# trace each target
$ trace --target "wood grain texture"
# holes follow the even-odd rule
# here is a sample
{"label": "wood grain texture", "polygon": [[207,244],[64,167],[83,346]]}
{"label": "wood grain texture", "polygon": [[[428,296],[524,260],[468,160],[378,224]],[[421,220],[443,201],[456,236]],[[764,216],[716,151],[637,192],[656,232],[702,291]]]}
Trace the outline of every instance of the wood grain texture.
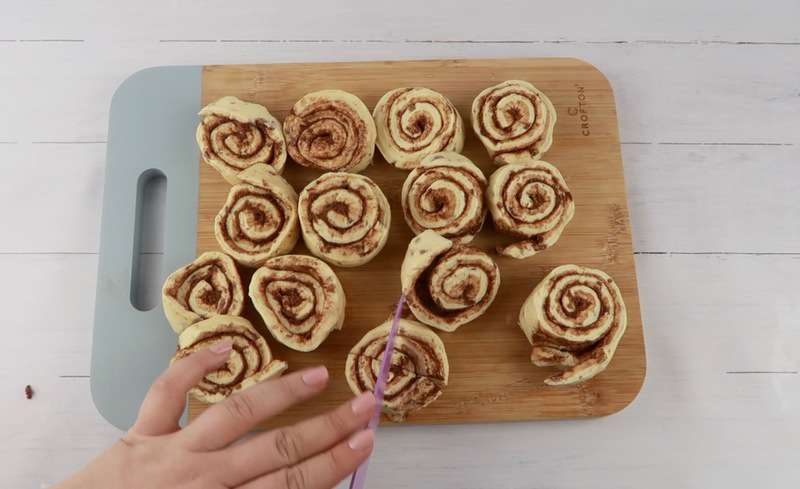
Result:
{"label": "wood grain texture", "polygon": [[[453,333],[441,333],[451,364],[450,383],[438,401],[408,419],[414,423],[438,423],[521,420],[599,416],[618,412],[632,401],[643,383],[645,368],[643,337],[613,93],[605,77],[590,65],[575,59],[478,60],[229,66],[206,67],[203,82],[203,104],[229,94],[265,105],[281,120],[296,100],[309,91],[336,87],[357,94],[371,108],[386,91],[401,86],[426,86],[447,95],[467,121],[472,100],[483,88],[507,79],[528,79],[549,95],[559,113],[553,146],[545,157],[564,173],[576,200],[576,216],[554,248],[524,262],[497,256],[502,282],[496,301],[483,317]],[[519,308],[536,283],[553,267],[565,263],[577,263],[603,269],[618,281],[629,310],[629,328],[608,371],[580,386],[548,389],[542,381],[551,371],[533,367],[529,360],[530,347],[516,324]],[[293,422],[337,405],[351,395],[343,377],[345,355],[364,333],[387,319],[400,292],[399,267],[412,234],[403,220],[399,192],[407,173],[393,168],[378,157],[365,173],[380,185],[392,205],[393,218],[388,245],[374,261],[355,269],[336,269],[349,299],[344,330],[334,334],[314,353],[297,353],[270,341],[276,357],[289,362],[291,370],[322,363],[332,372],[332,387],[318,400],[296,408],[272,423]],[[212,222],[230,188],[209,165],[201,164],[197,253],[218,248],[212,232]],[[494,168],[477,138],[469,130],[463,153],[477,163],[488,176]],[[319,173],[290,163],[284,176],[299,190]],[[503,239],[488,224],[474,244],[487,250]],[[203,410],[202,402],[190,402],[190,416],[195,416]],[[264,331],[263,323],[251,308],[246,315]],[[577,106],[580,100],[586,113],[583,122]],[[306,253],[300,244],[293,252]]]}

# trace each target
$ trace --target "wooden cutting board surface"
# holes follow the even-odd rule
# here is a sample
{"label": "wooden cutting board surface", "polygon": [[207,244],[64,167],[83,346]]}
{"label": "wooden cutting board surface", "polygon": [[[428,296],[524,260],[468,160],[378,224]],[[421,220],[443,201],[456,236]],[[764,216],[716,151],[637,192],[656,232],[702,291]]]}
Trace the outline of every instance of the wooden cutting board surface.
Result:
{"label": "wooden cutting board surface", "polygon": [[[602,416],[617,412],[629,404],[639,392],[645,376],[645,352],[614,97],[607,79],[594,67],[580,60],[564,58],[461,60],[206,66],[202,78],[202,101],[204,105],[228,94],[265,105],[281,122],[298,98],[312,91],[336,87],[353,93],[362,99],[371,110],[385,92],[401,86],[423,86],[441,92],[453,102],[465,121],[466,140],[463,152],[483,170],[487,178],[495,168],[470,126],[470,103],[482,89],[510,78],[530,81],[550,97],[558,113],[553,145],[543,158],[561,169],[575,198],[577,213],[554,248],[522,261],[495,255],[501,271],[501,285],[496,299],[485,315],[452,333],[441,333],[450,361],[450,381],[442,396],[427,408],[411,415],[406,423],[443,423],[482,422]],[[600,268],[617,280],[628,309],[628,329],[608,370],[582,385],[561,388],[547,387],[542,381],[554,371],[534,367],[529,360],[530,345],[517,325],[517,316],[524,299],[551,268],[568,262]],[[393,208],[389,243],[372,262],[354,269],[334,268],[346,291],[347,305],[344,329],[334,333],[313,353],[294,352],[272,339],[250,303],[245,314],[263,332],[276,358],[289,361],[290,371],[324,363],[333,376],[327,392],[264,425],[287,424],[332,408],[352,396],[343,375],[346,353],[369,330],[388,318],[400,294],[399,270],[408,242],[414,236],[403,219],[399,192],[408,173],[389,166],[376,150],[374,163],[364,173],[379,184]],[[200,162],[198,253],[218,249],[211,224],[230,187],[211,167]],[[288,161],[284,175],[298,192],[319,173]],[[473,244],[489,251],[504,238],[494,232],[488,216],[486,225]],[[193,399],[190,403],[190,417],[196,417],[206,406]],[[307,255],[302,239],[293,252]],[[244,271],[243,279],[249,281],[250,272]]]}

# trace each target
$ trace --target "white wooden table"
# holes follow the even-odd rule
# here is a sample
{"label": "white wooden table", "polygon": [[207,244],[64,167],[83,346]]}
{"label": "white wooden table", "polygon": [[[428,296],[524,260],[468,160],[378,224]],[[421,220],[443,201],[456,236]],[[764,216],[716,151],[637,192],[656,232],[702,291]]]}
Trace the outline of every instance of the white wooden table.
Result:
{"label": "white wooden table", "polygon": [[[0,252],[3,353],[0,358],[0,488],[46,487],[80,466],[121,435],[97,414],[90,399],[88,375],[108,109],[113,90],[132,72],[151,65],[522,56],[577,56],[604,70],[616,90],[649,362],[646,384],[636,402],[620,414],[597,420],[458,426],[392,428],[381,432],[369,487],[518,488],[797,487],[800,482],[800,61],[800,4],[795,0],[768,2],[691,1],[647,2],[414,1],[284,2],[139,1],[135,2],[0,0],[0,207],[3,218]],[[37,393],[29,402],[22,391],[29,383]]]}

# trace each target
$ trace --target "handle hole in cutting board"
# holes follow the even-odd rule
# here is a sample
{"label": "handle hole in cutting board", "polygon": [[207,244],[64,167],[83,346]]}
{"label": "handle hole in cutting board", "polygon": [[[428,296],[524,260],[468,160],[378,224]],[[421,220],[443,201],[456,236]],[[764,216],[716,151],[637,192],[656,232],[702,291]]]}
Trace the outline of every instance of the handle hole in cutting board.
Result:
{"label": "handle hole in cutting board", "polygon": [[159,303],[164,257],[165,211],[167,184],[166,176],[159,170],[151,169],[142,173],[138,179],[133,253],[130,294],[130,301],[134,308],[141,311],[149,311]]}

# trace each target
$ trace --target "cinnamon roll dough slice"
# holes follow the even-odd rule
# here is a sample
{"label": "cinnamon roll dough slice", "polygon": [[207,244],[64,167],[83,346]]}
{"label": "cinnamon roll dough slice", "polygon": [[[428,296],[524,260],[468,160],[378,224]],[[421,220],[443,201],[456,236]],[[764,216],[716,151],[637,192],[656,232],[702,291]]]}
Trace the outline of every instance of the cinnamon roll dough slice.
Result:
{"label": "cinnamon roll dough slice", "polygon": [[230,257],[220,252],[205,252],[193,261],[169,275],[162,288],[162,302],[165,315],[174,331],[179,334],[191,325],[205,319],[220,315],[240,315],[243,309],[244,297],[242,283],[234,262]]}
{"label": "cinnamon roll dough slice", "polygon": [[405,220],[415,234],[419,234],[429,229],[454,242],[465,244],[471,242],[482,227],[486,214],[484,195],[487,185],[487,181],[480,169],[466,157],[453,152],[440,152],[429,155],[423,159],[419,166],[410,172],[403,186],[401,199]]}
{"label": "cinnamon roll dough slice", "polygon": [[299,200],[299,216],[304,242],[312,254],[334,265],[345,267],[354,267],[369,262],[379,253],[386,243],[391,219],[391,213],[388,201],[382,191],[372,180],[365,176],[347,173],[325,173],[310,183],[302,190]]}
{"label": "cinnamon roll dough slice", "polygon": [[[449,377],[449,364],[444,345],[437,335],[428,328],[414,321],[401,319],[399,325],[391,357],[390,370],[386,384],[383,410],[388,418],[396,422],[403,421],[409,413],[423,408],[437,399],[447,385]],[[357,395],[363,392],[373,391],[378,377],[388,335],[391,328],[391,321],[387,321],[369,332],[353,347],[347,357],[345,375],[352,392]]]}
{"label": "cinnamon roll dough slice", "polygon": [[370,112],[361,100],[353,94],[340,90],[323,90],[307,94],[295,103],[284,121],[284,126],[289,154],[297,164],[325,171],[361,172],[371,164],[375,148],[376,128]]}
{"label": "cinnamon roll dough slice", "polygon": [[427,155],[442,151],[461,152],[464,144],[464,131],[462,118],[453,104],[443,95],[427,88],[411,87],[392,89],[380,99],[373,112],[377,133],[377,145],[387,162],[398,168],[406,170],[416,168]]}
{"label": "cinnamon roll dough slice", "polygon": [[274,174],[264,165],[255,165],[239,174],[242,183],[231,188],[225,204],[215,218],[214,233],[219,246],[239,263],[249,267],[257,267],[273,256],[289,253],[295,245],[300,235],[298,221],[297,204],[298,196],[289,183],[280,176]]}
{"label": "cinnamon roll dough slice", "polygon": [[522,306],[519,317],[519,325],[532,346],[531,361],[539,367],[560,366],[566,369],[544,380],[546,385],[570,385],[588,380],[605,370],[611,361],[627,326],[627,311],[621,293],[615,281],[603,271],[575,265],[563,265],[552,270],[533,290]]}
{"label": "cinnamon roll dough slice", "polygon": [[509,80],[485,89],[474,99],[472,107],[472,125],[475,132],[496,164],[522,163],[538,160],[551,146],[553,139],[553,131],[557,116],[555,109],[548,97],[529,82],[518,80]]}
{"label": "cinnamon roll dough slice", "polygon": [[497,293],[500,283],[500,270],[488,254],[474,247],[456,245],[432,231],[426,231],[410,241],[401,269],[401,285],[411,311],[418,320],[437,329],[450,332],[482,315],[492,303]]}
{"label": "cinnamon roll dough slice", "polygon": [[204,161],[213,167],[231,184],[241,183],[237,174],[255,164],[266,164],[274,173],[279,174],[283,171],[286,159],[286,146],[281,125],[278,121],[265,107],[258,104],[246,102],[232,96],[226,96],[204,107],[199,114],[202,118],[196,132],[196,139],[201,151]]}
{"label": "cinnamon roll dough slice", "polygon": [[292,349],[305,352],[314,350],[335,330],[341,329],[345,315],[345,293],[339,280],[332,269],[325,263],[317,258],[301,255],[286,255],[269,259],[253,276],[249,288],[249,296],[263,319],[267,328],[276,340]]}
{"label": "cinnamon roll dough slice", "polygon": [[556,167],[544,161],[505,166],[498,169],[491,175],[487,192],[487,202],[495,227],[500,232],[514,237],[520,240],[509,244],[496,246],[499,254],[519,259],[530,257],[554,245],[575,214],[575,204],[571,193],[563,177]]}
{"label": "cinnamon roll dough slice", "polygon": [[280,376],[288,367],[287,363],[273,358],[270,348],[264,339],[246,319],[236,316],[214,316],[191,326],[179,335],[179,348],[173,359],[173,362],[191,354],[208,348],[217,342],[228,341],[232,343],[232,349],[227,363],[218,369],[207,374],[190,392],[196,398],[207,403],[216,403],[235,393],[243,390],[264,380]]}

